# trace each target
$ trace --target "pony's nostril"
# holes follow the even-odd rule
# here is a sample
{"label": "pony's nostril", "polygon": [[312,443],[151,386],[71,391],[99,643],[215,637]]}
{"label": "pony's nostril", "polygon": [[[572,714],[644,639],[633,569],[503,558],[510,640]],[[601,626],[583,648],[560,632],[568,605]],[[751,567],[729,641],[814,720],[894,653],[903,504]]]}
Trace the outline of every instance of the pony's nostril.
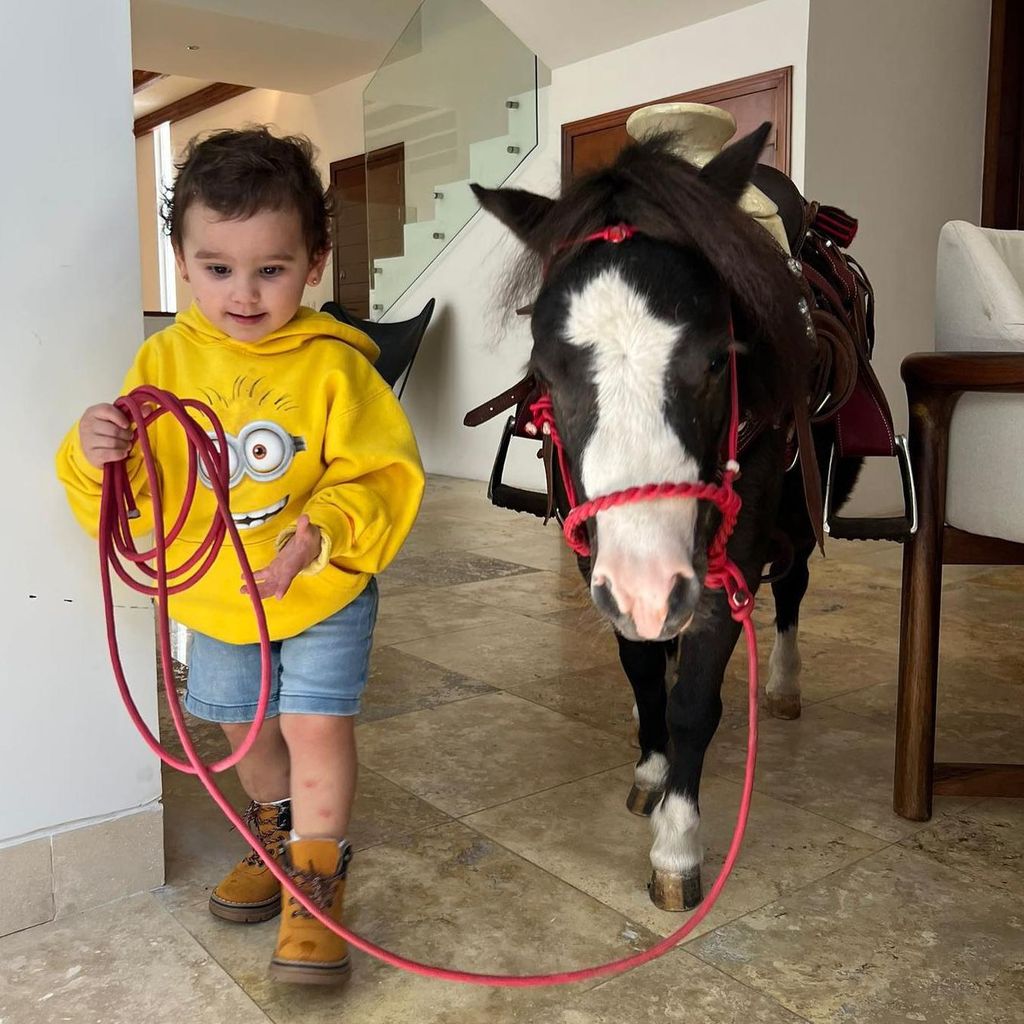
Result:
{"label": "pony's nostril", "polygon": [[614,617],[620,614],[621,610],[605,577],[593,577],[591,590],[593,601],[598,610],[610,617]]}
{"label": "pony's nostril", "polygon": [[691,617],[700,595],[701,589],[691,571],[689,573],[683,572],[677,573],[673,579],[673,584],[668,599],[668,619],[673,620]]}

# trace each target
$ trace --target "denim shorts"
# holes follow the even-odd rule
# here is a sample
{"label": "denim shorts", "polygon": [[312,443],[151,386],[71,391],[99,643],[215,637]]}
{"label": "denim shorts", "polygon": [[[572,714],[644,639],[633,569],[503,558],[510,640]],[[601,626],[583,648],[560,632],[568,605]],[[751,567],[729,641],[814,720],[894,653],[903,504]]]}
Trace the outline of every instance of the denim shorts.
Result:
{"label": "denim shorts", "polygon": [[[378,603],[377,583],[372,579],[360,596],[336,613],[293,637],[271,643],[272,662],[271,689],[267,718],[281,714],[358,715],[367,678]],[[185,707],[191,714],[203,720],[228,723],[249,722],[255,718],[261,678],[261,653],[259,644],[229,644],[194,631],[189,659]]]}

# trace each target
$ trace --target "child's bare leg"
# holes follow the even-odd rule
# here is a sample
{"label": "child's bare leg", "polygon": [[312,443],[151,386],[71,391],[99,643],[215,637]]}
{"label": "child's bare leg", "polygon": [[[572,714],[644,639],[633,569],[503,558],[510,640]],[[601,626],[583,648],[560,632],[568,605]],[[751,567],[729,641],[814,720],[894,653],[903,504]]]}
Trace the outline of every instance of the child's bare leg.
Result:
{"label": "child's bare leg", "polygon": [[292,811],[292,827],[298,836],[344,838],[347,834],[357,779],[357,767],[354,716],[341,716],[306,714],[283,714],[280,718],[281,730],[290,755]]}
{"label": "child's bare leg", "polygon": [[[268,803],[285,799],[289,796],[289,751],[281,732],[280,717],[266,718],[253,746],[236,768],[242,787],[252,800],[262,803]],[[246,737],[251,723],[220,723],[233,751],[237,750]]]}

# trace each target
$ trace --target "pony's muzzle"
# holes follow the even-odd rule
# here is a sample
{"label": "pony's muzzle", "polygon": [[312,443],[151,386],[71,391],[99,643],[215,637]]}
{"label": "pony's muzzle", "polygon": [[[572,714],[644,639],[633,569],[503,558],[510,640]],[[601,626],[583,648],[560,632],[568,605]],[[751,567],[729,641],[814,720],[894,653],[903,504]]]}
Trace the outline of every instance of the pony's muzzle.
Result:
{"label": "pony's muzzle", "polygon": [[614,573],[596,566],[591,585],[592,597],[596,606],[626,638],[652,641],[669,639],[677,635],[689,624],[701,594],[701,584],[696,578],[692,566],[657,566],[645,571]]}

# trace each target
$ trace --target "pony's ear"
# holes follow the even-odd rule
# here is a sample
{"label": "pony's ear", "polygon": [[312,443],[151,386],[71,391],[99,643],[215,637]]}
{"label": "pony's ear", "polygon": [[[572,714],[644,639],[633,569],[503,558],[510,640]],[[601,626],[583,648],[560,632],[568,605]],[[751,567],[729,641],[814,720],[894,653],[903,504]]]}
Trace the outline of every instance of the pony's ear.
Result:
{"label": "pony's ear", "polygon": [[765,121],[757,129],[724,150],[711,160],[699,173],[701,178],[731,202],[737,202],[747,186],[771,128],[771,122]]}
{"label": "pony's ear", "polygon": [[511,188],[490,189],[471,183],[471,188],[482,208],[493,215],[509,228],[523,241],[529,245],[533,229],[542,221],[554,204],[555,200],[523,190]]}

